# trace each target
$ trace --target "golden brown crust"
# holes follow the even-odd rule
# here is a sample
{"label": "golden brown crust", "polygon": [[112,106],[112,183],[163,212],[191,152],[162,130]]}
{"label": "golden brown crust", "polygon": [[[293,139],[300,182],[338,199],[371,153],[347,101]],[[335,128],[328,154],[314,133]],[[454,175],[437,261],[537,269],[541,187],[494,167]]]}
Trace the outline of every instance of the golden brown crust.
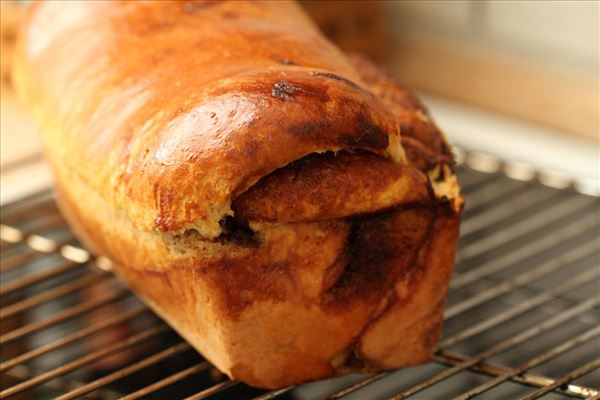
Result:
{"label": "golden brown crust", "polygon": [[231,200],[269,172],[311,153],[349,148],[365,149],[399,161],[404,161],[394,117],[378,99],[351,80],[357,75],[340,52],[323,39],[293,2],[126,2],[81,2],[64,7],[54,1],[36,4],[23,33],[17,57],[16,84],[23,97],[41,108],[53,110],[42,118],[49,134],[46,141],[62,148],[71,167],[76,168],[84,181],[116,207],[123,210],[137,228],[145,230],[175,231],[193,227],[212,238],[220,233],[218,221],[228,214]]}
{"label": "golden brown crust", "polygon": [[414,168],[398,164],[369,153],[329,153],[310,156],[276,171],[263,179],[236,199],[233,206],[237,218],[256,221],[288,222],[311,221],[346,217],[374,212],[391,208],[401,204],[430,202],[430,194],[427,189],[427,176]]}
{"label": "golden brown crust", "polygon": [[412,91],[401,85],[390,76],[384,73],[377,67],[364,58],[358,55],[354,55],[349,58],[356,69],[361,72],[361,77],[371,91],[377,95],[382,101],[394,114],[402,134],[402,145],[406,153],[407,158],[410,164],[424,171],[429,170],[440,164],[453,165],[452,154],[443,134],[432,121],[426,109]]}
{"label": "golden brown crust", "polygon": [[43,129],[47,155],[56,177],[60,207],[78,236],[97,253],[109,257],[127,284],[215,365],[230,376],[256,386],[274,388],[359,370],[381,370],[430,360],[440,329],[462,206],[448,145],[414,95],[362,59],[347,59],[321,37],[295,4],[284,2],[194,2],[102,2],[35,5],[21,38],[16,65],[17,89],[33,109]]}

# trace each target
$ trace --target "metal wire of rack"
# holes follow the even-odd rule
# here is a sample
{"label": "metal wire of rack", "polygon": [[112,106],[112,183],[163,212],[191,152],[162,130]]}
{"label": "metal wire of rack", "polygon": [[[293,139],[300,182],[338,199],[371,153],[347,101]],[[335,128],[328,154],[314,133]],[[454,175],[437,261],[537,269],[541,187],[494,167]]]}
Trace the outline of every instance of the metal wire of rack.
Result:
{"label": "metal wire of rack", "polygon": [[444,334],[438,346],[434,362],[421,366],[372,374],[359,374],[272,391],[257,390],[223,376],[143,305],[109,273],[107,260],[95,258],[79,245],[59,214],[48,190],[2,208],[0,276],[0,398],[71,398],[236,399],[371,399],[440,398],[525,399],[600,398],[599,293],[600,264],[599,255],[600,202],[594,197],[580,193],[588,190],[558,176],[544,174],[517,163],[503,163],[487,155],[458,152],[459,175],[467,201],[455,271],[446,310]]}

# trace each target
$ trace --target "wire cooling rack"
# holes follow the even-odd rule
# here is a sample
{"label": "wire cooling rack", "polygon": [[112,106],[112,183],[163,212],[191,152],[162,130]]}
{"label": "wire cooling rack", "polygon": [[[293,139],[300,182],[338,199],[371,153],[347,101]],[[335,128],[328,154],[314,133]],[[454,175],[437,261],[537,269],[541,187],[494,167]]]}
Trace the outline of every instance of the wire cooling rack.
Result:
{"label": "wire cooling rack", "polygon": [[406,399],[535,399],[600,398],[599,303],[599,199],[586,194],[590,189],[555,174],[541,173],[523,164],[501,162],[487,155],[458,153],[458,172],[467,201],[457,259],[445,316],[444,333],[432,364],[373,374],[359,374],[273,391],[262,391],[225,378],[113,277],[105,260],[92,257],[76,240],[57,211],[49,190],[2,207],[0,279],[0,398],[14,398],[185,399],[321,399]]}

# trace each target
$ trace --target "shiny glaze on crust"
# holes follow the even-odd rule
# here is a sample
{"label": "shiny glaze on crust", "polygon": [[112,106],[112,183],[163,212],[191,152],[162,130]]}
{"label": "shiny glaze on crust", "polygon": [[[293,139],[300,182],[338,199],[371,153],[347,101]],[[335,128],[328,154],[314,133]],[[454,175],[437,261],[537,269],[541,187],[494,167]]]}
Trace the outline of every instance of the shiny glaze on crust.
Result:
{"label": "shiny glaze on crust", "polygon": [[360,57],[347,59],[320,36],[298,8],[289,2],[199,2],[132,2],[45,3],[35,4],[17,51],[16,89],[32,106],[43,129],[48,158],[56,176],[60,207],[79,238],[97,253],[111,258],[117,274],[151,307],[220,370],[257,387],[276,388],[355,371],[382,370],[420,363],[431,359],[440,330],[462,207],[447,143],[414,95]]}
{"label": "shiny glaze on crust", "polygon": [[233,204],[236,218],[247,221],[280,222],[293,222],[331,219],[371,213],[393,208],[401,204],[417,203],[426,204],[430,203],[430,195],[425,174],[414,168],[398,164],[366,152],[347,153],[346,152],[312,155],[289,165],[270,174],[236,199]]}
{"label": "shiny glaze on crust", "polygon": [[[323,38],[293,2],[100,2],[59,4],[51,2],[35,3],[19,48],[16,81],[24,98],[55,111],[44,119],[52,134],[45,141],[58,144],[70,155],[64,161],[80,171],[82,179],[118,209],[123,209],[138,229],[168,232],[194,227],[206,237],[219,235],[219,221],[229,213],[231,199],[272,171],[314,152],[344,149],[364,149],[404,163],[397,123],[382,102],[359,85],[360,77],[343,55]],[[19,79],[22,73],[33,79]]]}
{"label": "shiny glaze on crust", "polygon": [[361,78],[369,88],[394,114],[402,135],[402,144],[409,162],[413,166],[423,171],[428,171],[440,164],[445,164],[453,168],[454,164],[450,148],[443,134],[433,122],[427,110],[413,92],[400,84],[390,76],[386,74],[379,68],[359,55],[353,55],[350,59],[356,69],[361,71]]}

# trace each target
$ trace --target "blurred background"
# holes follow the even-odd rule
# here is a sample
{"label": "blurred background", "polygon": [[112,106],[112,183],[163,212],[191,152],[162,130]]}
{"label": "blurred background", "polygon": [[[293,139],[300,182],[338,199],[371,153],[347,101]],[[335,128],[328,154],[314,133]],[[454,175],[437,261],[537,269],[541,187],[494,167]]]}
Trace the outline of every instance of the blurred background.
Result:
{"label": "blurred background", "polygon": [[[445,330],[457,336],[465,326],[521,306],[553,290],[572,277],[597,286],[575,291],[578,298],[550,300],[543,313],[529,314],[459,348],[464,355],[515,333],[580,301],[588,301],[597,291],[598,261],[597,240],[598,200],[560,189],[573,185],[580,193],[600,194],[599,91],[599,1],[426,1],[305,1],[300,2],[324,33],[345,51],[365,53],[419,94],[437,122],[457,147],[457,158],[469,152],[461,180],[468,199],[457,262],[460,281],[454,285],[449,302],[451,312]],[[122,344],[123,340],[157,322],[106,272],[107,266],[82,271],[78,266],[92,264],[90,253],[80,247],[62,221],[48,193],[12,210],[13,221],[3,217],[2,226],[2,282],[0,289],[0,344],[33,327],[31,339],[0,348],[0,374],[5,366],[15,375],[1,375],[0,391],[10,384],[24,381],[40,371],[50,371],[88,352]],[[1,31],[0,200],[2,205],[51,185],[51,177],[42,155],[41,144],[29,115],[13,94],[10,71],[12,51],[20,21],[29,2],[0,0]],[[29,398],[51,398],[51,390],[75,389],[148,354],[163,357],[157,350],[167,345],[186,350],[172,331],[165,336],[124,350],[115,356],[89,360],[89,366],[66,380],[52,381]],[[121,381],[91,398],[118,398],[121,392],[152,384],[170,373],[199,361],[193,351]],[[495,361],[511,365],[539,348],[570,339],[581,326],[598,328],[597,319],[590,315],[552,332],[551,341],[539,340]],[[45,318],[64,318],[77,307],[87,311],[66,326],[78,336],[85,326],[86,335],[105,329],[103,335],[76,341],[74,346],[51,353],[47,343],[64,340],[63,326],[53,327]],[[581,348],[570,360],[558,359],[559,369],[537,370],[541,375],[519,375],[520,379],[541,386],[552,383],[542,376],[559,376],[597,352],[598,345]],[[184,386],[189,392],[224,379],[217,371],[200,365],[182,371],[191,374]],[[453,389],[457,394],[483,380],[470,372],[421,398],[447,398]],[[301,387],[287,398],[304,399],[331,392],[330,381]],[[439,365],[430,364],[402,377],[416,383],[440,369]],[[564,386],[562,390],[575,398],[586,397],[585,385],[597,385],[597,375],[591,376],[579,387]],[[3,362],[17,359],[33,348],[41,358],[8,367]],[[549,271],[561,271],[547,282],[539,278]],[[479,368],[497,375],[499,364]],[[205,369],[209,371],[201,382],[194,374]],[[494,279],[480,279],[485,268]],[[532,282],[540,287],[515,290]],[[488,398],[515,398],[514,391],[510,394]],[[50,231],[49,238],[32,233]],[[543,185],[532,184],[534,174]],[[340,388],[351,382],[341,378]],[[15,224],[21,231],[6,226]]]}
{"label": "blurred background", "polygon": [[[401,81],[418,91],[442,128],[459,147],[491,154],[504,159],[530,163],[538,168],[584,180],[589,191],[598,191],[599,63],[599,3],[595,1],[436,1],[308,1],[300,2],[312,16],[324,33],[345,50],[365,53],[382,64]],[[12,93],[9,68],[13,44],[20,17],[29,2],[21,1],[2,1],[2,99],[1,130],[2,202],[6,201],[50,179],[41,159],[39,142],[28,116],[17,103]],[[40,177],[34,182],[22,178],[32,174]]]}

